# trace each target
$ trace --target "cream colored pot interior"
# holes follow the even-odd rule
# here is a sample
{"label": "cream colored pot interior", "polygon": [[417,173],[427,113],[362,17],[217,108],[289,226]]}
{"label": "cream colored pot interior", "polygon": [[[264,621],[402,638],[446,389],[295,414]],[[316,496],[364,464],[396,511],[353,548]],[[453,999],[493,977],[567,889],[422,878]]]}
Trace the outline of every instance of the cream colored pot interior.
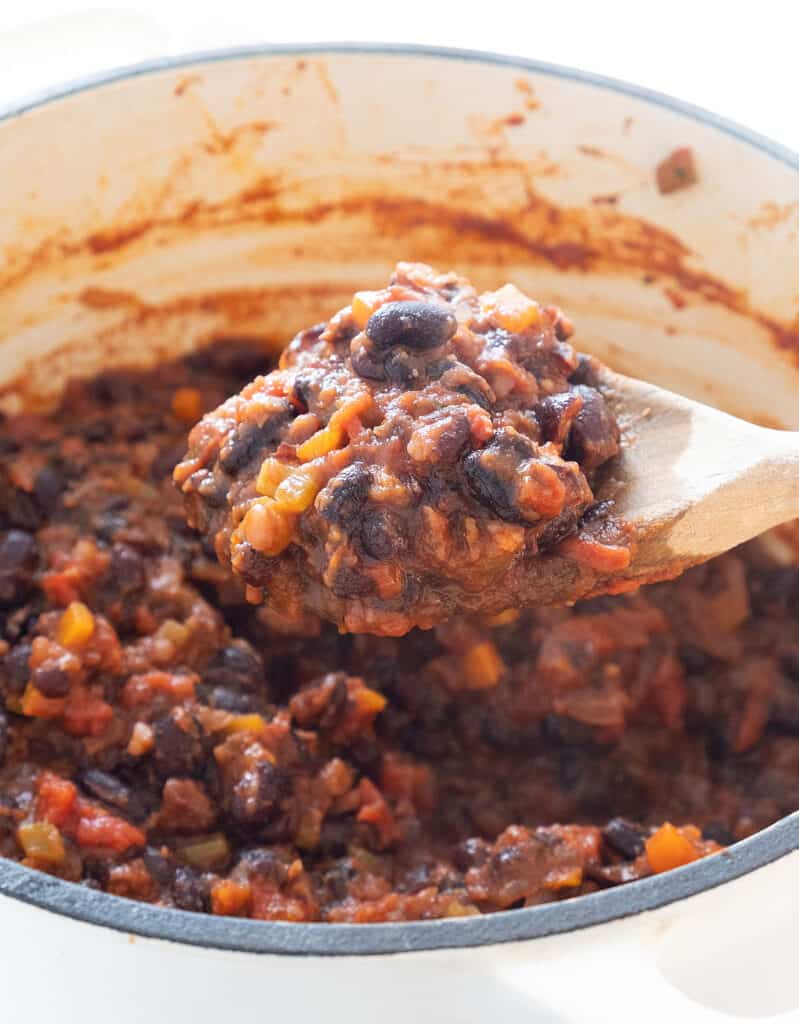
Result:
{"label": "cream colored pot interior", "polygon": [[[790,330],[799,312],[795,259],[797,171],[713,126],[639,98],[552,74],[444,56],[331,53],[306,56],[282,54],[213,61],[127,78],[76,93],[0,123],[0,375],[4,407],[52,400],[67,377],[118,364],[147,364],[220,335],[255,335],[277,344],[346,303],[354,288],[379,284],[397,259],[420,259],[471,274],[480,286],[496,286],[508,279],[569,311],[578,326],[577,342],[619,368],[764,422],[799,427],[799,335]],[[692,146],[699,168],[700,184],[664,197],[655,188],[654,168],[672,149]]]}

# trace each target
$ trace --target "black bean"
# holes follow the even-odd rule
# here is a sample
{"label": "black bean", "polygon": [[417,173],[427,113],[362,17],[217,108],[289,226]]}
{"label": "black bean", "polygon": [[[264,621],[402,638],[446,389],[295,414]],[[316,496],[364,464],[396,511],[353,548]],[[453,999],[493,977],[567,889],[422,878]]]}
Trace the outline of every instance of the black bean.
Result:
{"label": "black bean", "polygon": [[46,465],[38,472],[34,480],[34,494],[39,505],[47,512],[52,512],[67,485],[66,477],[56,466]]}
{"label": "black bean", "polygon": [[346,852],[353,839],[354,827],[352,818],[335,818],[325,820],[322,825],[318,850],[324,856],[343,856]]}
{"label": "black bean", "polygon": [[371,343],[365,336],[360,335],[353,341],[350,351],[352,369],[361,377],[368,380],[382,381],[386,379],[385,354],[376,351]]}
{"label": "black bean", "polygon": [[548,396],[537,403],[534,409],[535,416],[541,428],[541,441],[563,444],[567,437],[573,421],[583,405],[583,398],[575,391],[569,391]]}
{"label": "black bean", "polygon": [[627,859],[632,861],[643,852],[645,844],[643,831],[637,826],[621,818],[613,818],[602,831],[603,838],[611,847]]}
{"label": "black bean", "polygon": [[683,645],[679,651],[679,656],[682,663],[686,670],[690,673],[697,673],[704,672],[710,668],[714,660],[701,649],[692,645]]}
{"label": "black bean", "polygon": [[458,844],[453,853],[453,861],[456,867],[463,871],[467,870],[472,867],[479,867],[486,863],[490,854],[490,846],[484,839],[472,837],[464,840]]}
{"label": "black bean", "polygon": [[158,850],[152,847],[148,847],[141,856],[147,870],[151,876],[162,889],[171,886],[175,878],[176,870],[175,865]]}
{"label": "black bean", "polygon": [[335,523],[351,533],[360,519],[372,482],[370,470],[364,463],[356,462],[339,473],[324,490],[319,503],[322,516],[330,522]]}
{"label": "black bean", "polygon": [[145,585],[146,579],[145,565],[142,557],[132,546],[122,543],[115,543],[112,548],[111,553],[110,573],[111,581],[116,591],[120,593],[129,593],[139,590]]}
{"label": "black bean", "polygon": [[498,517],[511,521],[519,521],[520,512],[515,499],[515,491],[516,481],[515,474],[499,472],[494,457],[496,449],[493,445],[484,449],[473,452],[466,456],[462,463],[466,480],[474,496],[483,504],[488,506]]}
{"label": "black bean", "polygon": [[335,595],[343,599],[367,596],[373,592],[375,585],[374,581],[369,575],[354,568],[342,566],[337,571],[331,585],[331,589]]}
{"label": "black bean", "polygon": [[154,745],[153,756],[156,769],[164,777],[196,774],[202,767],[204,759],[204,734],[198,722],[192,719],[181,723],[187,726],[186,731],[178,725],[172,716],[167,716],[156,721],[153,728],[154,736]]}
{"label": "black bean", "polygon": [[619,431],[617,423],[602,395],[595,389],[579,384],[573,390],[583,399],[583,406],[572,421],[565,457],[570,460],[577,461],[583,470],[594,470],[619,452]]}
{"label": "black bean", "polygon": [[702,829],[702,835],[704,839],[714,841],[723,846],[731,846],[735,841],[735,837],[729,828],[723,824],[718,822],[708,822]]}
{"label": "black bean", "polygon": [[45,663],[34,670],[31,676],[31,681],[34,687],[46,698],[62,698],[68,694],[71,686],[71,679],[68,673],[58,665]]}
{"label": "black bean", "polygon": [[209,686],[225,688],[234,691],[242,689],[249,691],[260,690],[265,686],[265,676],[264,667],[260,657],[244,640],[222,648],[202,673],[202,681]]}
{"label": "black bean", "polygon": [[0,768],[4,763],[11,744],[10,727],[8,716],[4,709],[0,706]]}
{"label": "black bean", "polygon": [[557,765],[557,779],[559,787],[563,792],[571,792],[577,785],[587,765],[586,757],[583,751],[570,747],[559,750]]}
{"label": "black bean", "polygon": [[291,417],[292,409],[288,402],[284,402],[283,411],[272,413],[260,427],[254,424],[245,424],[233,431],[227,439],[220,452],[219,461],[222,468],[229,474],[237,474],[267,447],[274,446]]}
{"label": "black bean", "polygon": [[104,802],[124,811],[130,811],[132,800],[132,793],[129,787],[122,782],[115,776],[107,772],[96,769],[88,769],[81,774],[79,780],[84,788],[88,790],[91,794]]}
{"label": "black bean", "polygon": [[332,729],[337,725],[345,710],[348,702],[348,691],[345,674],[340,672],[327,679],[329,696],[328,701],[318,723],[320,729]]}
{"label": "black bean", "polygon": [[233,820],[238,826],[257,827],[265,825],[280,811],[279,802],[291,791],[291,777],[285,769],[268,761],[263,761],[258,763],[254,769],[245,771],[234,786],[230,806],[230,813]]}
{"label": "black bean", "polygon": [[393,557],[405,547],[405,540],[399,520],[390,511],[383,509],[378,509],[364,517],[361,523],[360,533],[361,541],[364,551],[373,558],[380,560],[387,560]]}
{"label": "black bean", "polygon": [[223,686],[214,686],[205,698],[210,707],[236,714],[242,714],[252,711],[255,706],[252,696]]}
{"label": "black bean", "polygon": [[33,588],[33,577],[38,561],[38,550],[35,538],[29,532],[13,529],[0,536],[0,605],[18,604],[24,601]]}
{"label": "black bean", "polygon": [[457,322],[452,312],[447,308],[437,304],[415,301],[403,301],[384,304],[370,317],[366,327],[366,334],[377,347],[387,349],[399,345],[422,351],[436,348],[446,343],[457,332]]}
{"label": "black bean", "polygon": [[181,866],[176,868],[174,879],[172,885],[172,896],[176,906],[183,910],[203,913],[209,910],[208,888],[205,882],[197,873],[188,867]]}
{"label": "black bean", "polygon": [[728,755],[730,746],[729,741],[725,734],[719,729],[712,725],[708,725],[705,740],[705,748],[708,758],[712,761],[720,761],[725,759]]}
{"label": "black bean", "polygon": [[31,645],[27,643],[21,643],[12,648],[6,655],[0,664],[0,679],[5,685],[10,693],[18,694],[23,692],[30,678],[29,660],[31,652]]}
{"label": "black bean", "polygon": [[103,418],[93,420],[80,426],[80,435],[87,441],[91,443],[97,443],[110,440],[113,436],[114,430],[114,424],[108,419]]}

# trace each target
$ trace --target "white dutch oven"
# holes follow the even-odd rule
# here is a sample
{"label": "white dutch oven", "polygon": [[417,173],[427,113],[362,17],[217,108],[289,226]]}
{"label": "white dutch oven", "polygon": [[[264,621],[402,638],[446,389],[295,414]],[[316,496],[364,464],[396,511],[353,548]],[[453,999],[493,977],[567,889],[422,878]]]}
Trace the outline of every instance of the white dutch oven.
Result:
{"label": "white dutch oven", "polygon": [[[407,48],[333,46],[254,50],[191,57],[122,71],[39,99],[0,120],[0,402],[8,410],[54,398],[67,377],[115,364],[148,364],[225,332],[269,337],[277,343],[346,302],[354,288],[379,283],[397,258],[420,258],[471,274],[482,287],[510,280],[566,308],[577,322],[579,344],[624,370],[761,421],[799,428],[799,336],[790,329],[799,312],[795,254],[799,217],[799,158],[754,135],[693,108],[621,83],[517,59]],[[799,1009],[794,933],[799,901],[799,820],[796,815],[722,854],[660,877],[564,903],[470,919],[357,927],[246,922],[158,909],[76,887],[11,864],[0,864],[0,1001],[4,1023],[185,1021],[462,1022],[704,1021],[788,1015]],[[663,197],[654,186],[654,165],[682,145],[693,147],[701,179],[695,187]]]}

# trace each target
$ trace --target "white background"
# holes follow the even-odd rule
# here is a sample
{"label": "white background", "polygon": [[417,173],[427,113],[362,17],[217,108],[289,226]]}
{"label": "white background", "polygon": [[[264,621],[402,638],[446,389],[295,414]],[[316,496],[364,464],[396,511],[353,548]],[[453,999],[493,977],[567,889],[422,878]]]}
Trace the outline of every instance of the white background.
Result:
{"label": "white background", "polygon": [[565,64],[630,80],[671,94],[721,113],[799,150],[799,0],[563,0],[460,0],[373,0],[368,4],[343,0],[184,0],[111,0],[95,5],[58,0],[0,0],[0,107],[56,83],[136,61],[191,50],[261,42],[346,41],[412,42],[495,50]]}

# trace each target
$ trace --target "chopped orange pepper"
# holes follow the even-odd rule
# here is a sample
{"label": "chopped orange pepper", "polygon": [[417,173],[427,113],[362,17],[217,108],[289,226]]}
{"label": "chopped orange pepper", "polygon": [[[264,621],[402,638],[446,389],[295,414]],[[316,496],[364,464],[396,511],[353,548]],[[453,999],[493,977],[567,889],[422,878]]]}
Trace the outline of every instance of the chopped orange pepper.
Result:
{"label": "chopped orange pepper", "polygon": [[72,601],[62,614],[57,627],[57,640],[63,647],[72,648],[80,648],[90,640],[95,630],[95,620],[93,614],[86,605],[79,601]]}
{"label": "chopped orange pepper", "polygon": [[499,682],[505,666],[494,644],[489,641],[484,641],[471,648],[461,659],[461,666],[469,689],[478,690],[490,689],[496,686]]}
{"label": "chopped orange pepper", "polygon": [[518,333],[533,325],[538,321],[540,313],[538,303],[525,295],[513,284],[507,284],[494,292],[488,292],[481,296],[480,302],[483,310],[491,315],[494,321],[501,327],[510,332]]}
{"label": "chopped orange pepper", "polygon": [[320,488],[320,482],[316,473],[310,467],[296,470],[285,479],[277,488],[274,496],[274,500],[279,510],[291,513],[300,513],[306,510],[313,503]]}
{"label": "chopped orange pepper", "polygon": [[171,407],[174,415],[178,420],[186,424],[193,424],[201,418],[203,409],[202,395],[198,389],[189,387],[183,387],[176,389],[172,397]]}
{"label": "chopped orange pepper", "polygon": [[36,815],[38,819],[61,828],[75,812],[77,808],[77,788],[72,782],[50,772],[43,772],[39,778],[37,786],[37,792]]}
{"label": "chopped orange pepper", "polygon": [[[260,715],[256,713],[234,715],[224,726],[222,730],[226,735],[243,732],[262,733],[266,728],[267,724],[264,718]],[[267,758],[274,763],[274,759],[270,754]]]}
{"label": "chopped orange pepper", "polygon": [[508,625],[514,623],[519,617],[519,609],[509,608],[495,615],[490,617],[486,620],[488,625],[495,627]]}
{"label": "chopped orange pepper", "polygon": [[544,888],[550,891],[555,891],[565,888],[572,888],[580,886],[583,880],[583,871],[581,867],[576,866],[571,868],[550,872],[545,878],[542,884]]}
{"label": "chopped orange pepper", "polygon": [[256,482],[256,489],[259,495],[273,497],[276,489],[283,480],[293,471],[294,467],[273,457],[266,457],[262,463]]}
{"label": "chopped orange pepper", "polygon": [[251,900],[251,889],[249,884],[237,882],[231,879],[222,879],[213,884],[211,890],[211,902],[212,912],[217,915],[232,916],[238,916],[244,914],[248,911]]}
{"label": "chopped orange pepper", "polygon": [[355,695],[356,702],[360,710],[376,715],[383,711],[387,703],[386,697],[374,690],[366,687],[357,691]]}
{"label": "chopped orange pepper", "polygon": [[354,320],[356,324],[361,330],[365,329],[367,322],[377,307],[378,301],[378,293],[367,291],[361,291],[354,294],[351,306],[352,314]]}
{"label": "chopped orange pepper", "polygon": [[28,683],[22,697],[20,709],[25,716],[47,719],[59,718],[63,713],[67,702],[67,698],[47,698],[36,689],[32,683]]}
{"label": "chopped orange pepper", "polygon": [[667,821],[653,835],[646,840],[646,853],[650,866],[655,873],[665,872],[692,862],[701,856],[689,837],[684,834],[685,830],[678,829]]}
{"label": "chopped orange pepper", "polygon": [[16,835],[19,843],[25,853],[26,857],[54,866],[60,864],[64,859],[65,851],[62,837],[60,831],[55,825],[45,822],[35,822],[19,825]]}

